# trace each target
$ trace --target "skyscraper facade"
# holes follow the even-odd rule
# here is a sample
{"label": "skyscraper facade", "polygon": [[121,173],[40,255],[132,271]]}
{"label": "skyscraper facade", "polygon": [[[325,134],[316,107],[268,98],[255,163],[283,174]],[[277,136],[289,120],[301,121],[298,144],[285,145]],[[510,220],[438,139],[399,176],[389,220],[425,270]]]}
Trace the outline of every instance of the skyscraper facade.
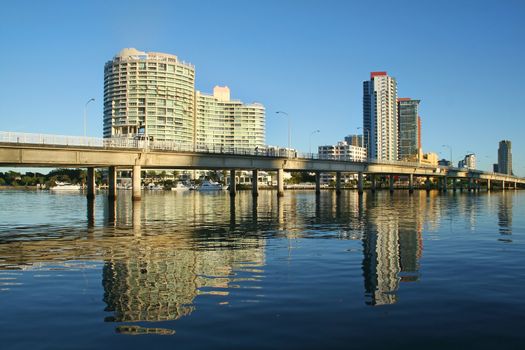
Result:
{"label": "skyscraper facade", "polygon": [[406,161],[417,161],[420,147],[420,131],[419,106],[420,100],[413,100],[409,98],[397,98],[398,122],[398,154],[399,160]]}
{"label": "skyscraper facade", "polygon": [[388,76],[386,72],[372,72],[370,76],[370,81],[363,81],[363,124],[365,143],[368,149],[368,155],[371,159],[386,160],[398,160],[398,126],[397,103],[397,84],[395,78]]}
{"label": "skyscraper facade", "polygon": [[500,173],[512,175],[512,158],[511,145],[511,141],[507,140],[503,140],[499,142],[498,157],[498,172]]}
{"label": "skyscraper facade", "polygon": [[265,110],[263,105],[257,103],[247,104],[230,99],[230,90],[226,87],[215,87],[212,96],[195,90],[195,69],[193,65],[180,61],[175,55],[151,52],[144,52],[130,48],[124,49],[105,65],[104,76],[104,138],[144,136],[157,141],[171,141],[198,149],[215,148],[252,148],[265,146]]}

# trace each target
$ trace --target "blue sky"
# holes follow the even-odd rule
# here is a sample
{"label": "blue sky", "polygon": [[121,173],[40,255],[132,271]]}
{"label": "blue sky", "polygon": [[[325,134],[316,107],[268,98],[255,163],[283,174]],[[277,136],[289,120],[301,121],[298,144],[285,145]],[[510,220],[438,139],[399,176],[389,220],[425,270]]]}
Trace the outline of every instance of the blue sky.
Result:
{"label": "blue sky", "polygon": [[287,120],[274,112],[284,110],[292,117],[292,146],[308,152],[310,133],[318,128],[321,132],[312,136],[312,147],[322,144],[333,144],[362,125],[362,81],[368,79],[370,71],[385,71],[397,78],[399,96],[421,99],[422,139],[424,152],[433,151],[448,159],[450,153],[442,144],[451,145],[455,162],[469,151],[477,154],[480,169],[488,169],[496,160],[499,139],[510,139],[513,143],[514,172],[525,177],[525,109],[521,106],[525,95],[525,20],[525,1],[349,1],[187,1],[18,1],[2,2],[0,13],[0,41],[2,48],[0,59],[0,130],[73,135],[83,135],[82,116],[85,102],[93,96],[97,101],[88,106],[88,136],[102,136],[103,65],[124,47],[134,47],[140,50],[172,53],[196,66],[196,89],[210,93],[214,85],[228,85],[232,91],[232,97],[247,102],[262,102],[267,110],[267,144],[287,146]]}

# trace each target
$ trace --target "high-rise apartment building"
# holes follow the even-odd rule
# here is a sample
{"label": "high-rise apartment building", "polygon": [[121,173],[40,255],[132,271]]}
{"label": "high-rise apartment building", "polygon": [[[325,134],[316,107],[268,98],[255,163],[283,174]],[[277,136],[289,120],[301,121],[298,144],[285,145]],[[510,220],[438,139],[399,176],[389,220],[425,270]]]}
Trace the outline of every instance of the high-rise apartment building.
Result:
{"label": "high-rise apartment building", "polygon": [[189,146],[196,146],[200,149],[208,147],[241,148],[265,147],[265,108],[260,104],[244,104],[230,99],[230,90],[226,87],[215,87],[213,95],[207,95],[195,90],[195,67],[178,59],[175,55],[151,52],[143,52],[132,48],[124,49],[105,65],[104,76],[104,138],[145,136],[149,139],[161,141],[170,141]]}
{"label": "high-rise apartment building", "polygon": [[386,72],[372,72],[370,76],[370,81],[363,81],[363,124],[365,143],[368,149],[368,156],[373,159],[386,160],[398,160],[398,126],[397,103],[397,84],[395,78],[388,76]]}
{"label": "high-rise apartment building", "polygon": [[507,140],[503,140],[499,142],[498,157],[498,169],[499,173],[512,175],[512,158],[511,145],[511,141]]}
{"label": "high-rise apartment building", "polygon": [[264,146],[265,142],[265,110],[263,106],[257,103],[251,104],[243,104],[242,102],[230,99],[230,91],[228,87],[215,86],[214,88],[213,95],[204,94],[200,92],[196,92],[196,141],[198,145],[212,146],[216,148],[221,147],[256,148]]}
{"label": "high-rise apartment building", "polygon": [[123,50],[110,61],[105,64],[104,73],[104,137],[132,137],[140,133],[158,140],[175,140],[179,142],[191,144],[194,140],[194,106],[195,94],[194,90],[195,74],[194,66],[179,60],[176,56],[168,54],[151,52],[147,53],[131,48]]}
{"label": "high-rise apartment building", "polygon": [[421,147],[419,107],[420,100],[415,100],[408,98],[397,98],[398,124],[398,154],[399,160],[406,161],[418,161],[419,150]]}

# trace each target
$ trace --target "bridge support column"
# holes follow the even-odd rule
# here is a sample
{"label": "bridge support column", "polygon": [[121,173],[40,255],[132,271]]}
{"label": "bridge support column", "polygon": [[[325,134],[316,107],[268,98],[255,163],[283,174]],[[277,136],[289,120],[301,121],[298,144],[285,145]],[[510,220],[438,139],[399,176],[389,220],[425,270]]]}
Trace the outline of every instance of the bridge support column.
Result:
{"label": "bridge support column", "polygon": [[372,174],[370,175],[371,179],[371,191],[374,192],[376,191],[376,175],[374,174]]}
{"label": "bridge support column", "polygon": [[278,197],[280,197],[284,196],[284,170],[282,169],[278,169],[277,173],[277,177],[278,193],[277,192]]}
{"label": "bridge support column", "polygon": [[321,172],[317,171],[315,173],[316,184],[315,189],[316,195],[320,194],[320,189],[321,189],[320,185],[321,179],[320,173]]}
{"label": "bridge support column", "polygon": [[135,165],[133,166],[132,175],[132,200],[135,201],[140,201],[141,199],[141,166],[139,165]]}
{"label": "bridge support column", "polygon": [[442,188],[443,186],[443,192],[445,192],[446,193],[448,189],[448,178],[449,177],[445,176],[443,178],[443,183]]}
{"label": "bridge support column", "polygon": [[117,185],[117,174],[116,167],[111,165],[108,169],[108,199],[113,200],[115,200],[117,193],[117,189],[116,191]]}
{"label": "bridge support column", "polygon": [[473,181],[472,177],[469,177],[468,180],[468,191],[471,192],[473,188]]}
{"label": "bridge support column", "polygon": [[456,192],[457,188],[457,180],[456,178],[452,178],[452,186],[453,192]]}
{"label": "bridge support column", "polygon": [[229,190],[230,196],[235,196],[236,194],[236,185],[235,170],[230,170],[230,175]]}
{"label": "bridge support column", "polygon": [[87,180],[86,178],[87,184],[87,198],[90,199],[96,198],[95,197],[96,186],[95,181],[95,169],[96,168],[91,167],[87,168]]}
{"label": "bridge support column", "polygon": [[425,182],[426,191],[430,191],[431,187],[430,177],[428,175]]}
{"label": "bridge support column", "polygon": [[414,178],[413,174],[409,174],[409,193],[413,193],[414,191]]}
{"label": "bridge support column", "polygon": [[487,191],[491,191],[491,181],[489,178],[487,181]]}
{"label": "bridge support column", "polygon": [[517,182],[514,182],[514,190],[517,190]]}
{"label": "bridge support column", "polygon": [[503,179],[502,184],[502,190],[505,190],[505,182]]}
{"label": "bridge support column", "polygon": [[391,194],[392,192],[393,194],[394,190],[395,179],[393,174],[390,174],[389,179],[389,188]]}
{"label": "bridge support column", "polygon": [[358,174],[358,193],[361,194],[363,193],[363,174],[364,173],[360,172]]}
{"label": "bridge support column", "polygon": [[256,169],[255,168],[252,172],[252,195],[255,196],[253,197],[258,196],[258,170]]}
{"label": "bridge support column", "polygon": [[341,192],[341,172],[336,172],[336,185],[335,183],[336,189],[336,194],[340,194]]}

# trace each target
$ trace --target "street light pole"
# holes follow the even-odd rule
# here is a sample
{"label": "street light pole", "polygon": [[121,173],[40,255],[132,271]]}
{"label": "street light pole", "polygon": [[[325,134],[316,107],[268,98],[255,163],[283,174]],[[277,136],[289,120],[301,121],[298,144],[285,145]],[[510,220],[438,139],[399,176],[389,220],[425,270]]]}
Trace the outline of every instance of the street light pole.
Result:
{"label": "street light pole", "polygon": [[84,137],[86,137],[87,129],[87,107],[90,102],[94,102],[95,100],[96,99],[92,98],[85,103],[84,110],[83,120],[84,124]]}
{"label": "street light pole", "polygon": [[291,123],[289,114],[283,111],[277,111],[276,114],[283,114],[287,116],[288,118],[288,148],[290,151],[291,147]]}
{"label": "street light pole", "polygon": [[450,152],[450,157],[451,167],[455,167],[454,166],[452,155],[452,148],[448,145],[442,145],[442,147],[448,148]]}
{"label": "street light pole", "polygon": [[313,134],[318,133],[321,131],[319,130],[314,130],[316,131],[312,131],[310,134],[309,141],[309,153],[312,154],[311,149],[311,139]]}

